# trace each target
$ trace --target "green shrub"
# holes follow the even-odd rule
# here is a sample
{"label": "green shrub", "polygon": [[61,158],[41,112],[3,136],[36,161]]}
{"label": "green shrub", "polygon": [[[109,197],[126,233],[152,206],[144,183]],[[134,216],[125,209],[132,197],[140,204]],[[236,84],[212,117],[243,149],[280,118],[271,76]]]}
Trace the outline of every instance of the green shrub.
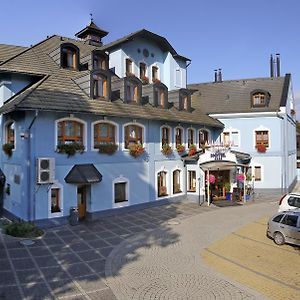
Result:
{"label": "green shrub", "polygon": [[31,223],[25,222],[14,222],[7,224],[3,225],[4,229],[6,234],[16,237],[24,237],[29,238],[41,236],[43,233],[43,231]]}

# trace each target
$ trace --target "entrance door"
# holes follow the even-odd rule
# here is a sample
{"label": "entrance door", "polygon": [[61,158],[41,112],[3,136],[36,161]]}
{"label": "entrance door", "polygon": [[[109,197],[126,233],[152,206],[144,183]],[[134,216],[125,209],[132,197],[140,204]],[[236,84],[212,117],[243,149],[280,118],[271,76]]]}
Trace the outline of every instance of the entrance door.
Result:
{"label": "entrance door", "polygon": [[85,218],[86,212],[86,193],[87,189],[86,186],[78,186],[77,189],[77,200],[78,208],[79,218],[81,219]]}

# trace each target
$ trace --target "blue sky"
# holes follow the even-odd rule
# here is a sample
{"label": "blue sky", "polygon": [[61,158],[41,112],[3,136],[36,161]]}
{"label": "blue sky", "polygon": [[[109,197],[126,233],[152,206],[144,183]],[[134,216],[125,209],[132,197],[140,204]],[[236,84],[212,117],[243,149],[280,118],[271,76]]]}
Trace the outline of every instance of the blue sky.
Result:
{"label": "blue sky", "polygon": [[138,1],[134,0],[111,0],[107,1],[97,0],[55,0],[47,1],[25,0],[1,1],[0,36],[0,43],[23,45],[27,46],[38,42],[48,35],[55,34],[72,37],[89,22],[89,13],[93,13],[94,22],[100,27],[110,32],[103,42],[108,42],[134,31],[144,28],[166,37],[179,54],[192,58],[192,63],[189,68],[188,79],[189,83],[212,81],[214,68],[222,68],[224,80],[269,76],[269,60],[270,54],[281,53],[281,74],[292,73],[294,92],[298,105],[298,120],[300,116],[300,0],[216,0],[212,1],[194,0],[177,1],[165,0]]}

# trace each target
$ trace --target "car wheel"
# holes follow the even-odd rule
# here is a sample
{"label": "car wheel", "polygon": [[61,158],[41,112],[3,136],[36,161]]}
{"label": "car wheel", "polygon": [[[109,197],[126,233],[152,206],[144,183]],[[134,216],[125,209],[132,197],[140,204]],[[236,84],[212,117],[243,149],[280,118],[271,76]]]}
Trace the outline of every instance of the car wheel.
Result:
{"label": "car wheel", "polygon": [[274,242],[278,245],[283,245],[285,243],[285,239],[282,233],[278,232],[275,232],[274,237]]}

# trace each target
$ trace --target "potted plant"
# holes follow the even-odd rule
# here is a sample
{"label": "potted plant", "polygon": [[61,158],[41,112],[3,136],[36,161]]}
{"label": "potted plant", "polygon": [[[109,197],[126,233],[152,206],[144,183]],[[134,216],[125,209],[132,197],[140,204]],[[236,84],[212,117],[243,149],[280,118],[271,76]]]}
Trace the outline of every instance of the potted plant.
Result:
{"label": "potted plant", "polygon": [[106,144],[101,144],[96,147],[98,149],[99,153],[111,155],[115,153],[117,150],[118,146],[115,144],[108,143]]}
{"label": "potted plant", "polygon": [[266,151],[266,146],[264,144],[260,144],[256,146],[258,152],[263,153],[267,152]]}
{"label": "potted plant", "polygon": [[191,144],[188,151],[188,156],[192,156],[196,154],[196,150],[197,150],[195,145],[193,144]]}
{"label": "potted plant", "polygon": [[168,156],[168,155],[172,154],[173,151],[170,145],[168,144],[163,144],[161,151],[164,155]]}
{"label": "potted plant", "polygon": [[224,186],[226,193],[226,200],[231,200],[231,186],[229,182],[226,182],[224,185]]}
{"label": "potted plant", "polygon": [[159,196],[166,196],[167,195],[167,191],[166,186],[160,186],[159,189]]}
{"label": "potted plant", "polygon": [[14,145],[11,143],[7,143],[3,144],[2,148],[5,154],[9,156],[10,157],[11,157],[13,152],[11,151],[14,149]]}
{"label": "potted plant", "polygon": [[83,153],[83,152],[85,148],[83,145],[73,142],[75,143],[65,144],[61,144],[57,146],[57,152],[59,153],[63,153],[67,154],[68,157],[75,155],[77,151],[78,152]]}
{"label": "potted plant", "polygon": [[185,146],[182,144],[178,144],[176,147],[177,152],[180,154],[182,154],[185,150]]}
{"label": "potted plant", "polygon": [[145,148],[140,144],[133,144],[128,146],[130,155],[136,158],[137,157],[141,155],[145,152]]}

